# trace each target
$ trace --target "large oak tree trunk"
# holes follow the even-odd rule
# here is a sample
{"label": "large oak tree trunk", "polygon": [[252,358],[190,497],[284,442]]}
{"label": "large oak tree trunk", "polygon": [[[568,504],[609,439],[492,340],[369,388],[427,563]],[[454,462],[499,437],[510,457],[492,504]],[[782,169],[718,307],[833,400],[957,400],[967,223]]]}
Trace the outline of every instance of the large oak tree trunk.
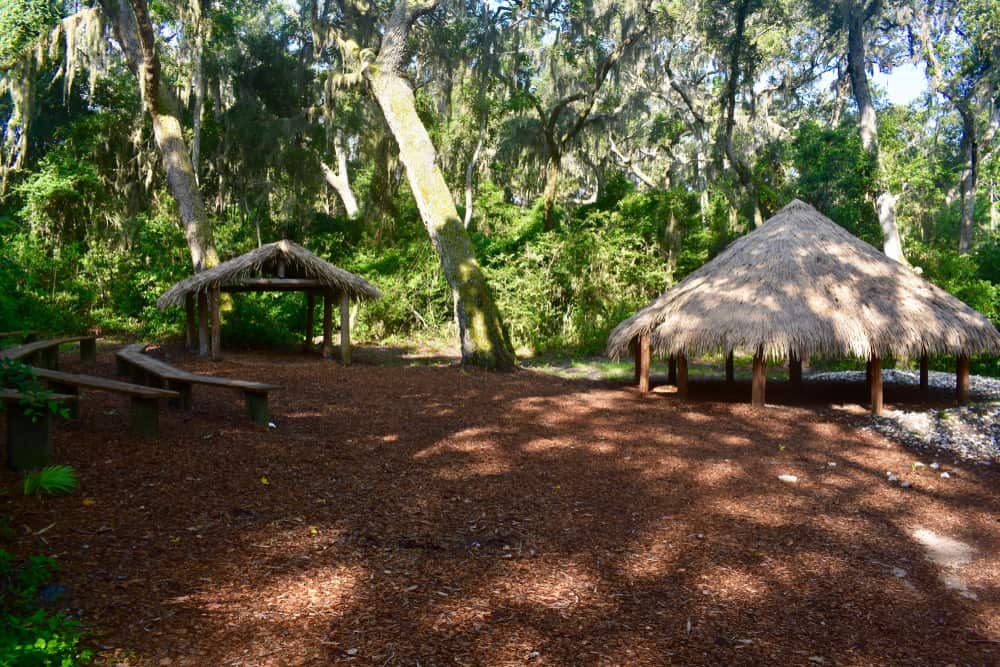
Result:
{"label": "large oak tree trunk", "polygon": [[101,0],[101,6],[112,22],[115,34],[130,69],[139,81],[145,107],[152,121],[155,142],[161,154],[169,188],[177,204],[195,273],[218,263],[210,223],[207,216],[179,119],[178,103],[172,91],[160,78],[160,63],[156,50],[154,33],[145,0],[130,0],[128,5],[121,0]]}
{"label": "large oak tree trunk", "polygon": [[870,93],[865,62],[864,27],[866,19],[864,7],[854,7],[848,22],[848,70],[850,75],[853,95],[858,108],[859,120],[859,130],[863,148],[875,159],[880,191],[876,200],[878,217],[883,233],[883,250],[886,256],[900,262],[905,262],[895,212],[897,198],[883,183],[877,136],[877,118]]}
{"label": "large oak tree trunk", "polygon": [[[458,320],[463,363],[501,370],[509,370],[515,368],[515,356],[485,276],[473,253],[471,241],[457,211],[452,195],[436,162],[436,153],[427,131],[417,113],[412,89],[396,71],[404,57],[406,35],[417,14],[400,0],[393,13],[375,66],[368,70],[367,77],[373,94],[399,147],[399,154],[425,227],[440,258],[444,274],[452,290]],[[433,2],[421,7],[433,7]]]}

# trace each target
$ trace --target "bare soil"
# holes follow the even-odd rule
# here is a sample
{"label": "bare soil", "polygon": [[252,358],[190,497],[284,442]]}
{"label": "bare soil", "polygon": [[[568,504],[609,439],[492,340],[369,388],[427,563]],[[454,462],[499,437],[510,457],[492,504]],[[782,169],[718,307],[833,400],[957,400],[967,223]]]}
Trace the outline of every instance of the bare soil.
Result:
{"label": "bare soil", "polygon": [[[56,460],[76,467],[83,483],[80,494],[41,500],[10,494],[0,500],[17,534],[1,546],[21,555],[42,552],[57,555],[69,593],[63,603],[82,618],[94,647],[110,664],[131,665],[998,665],[1000,656],[1000,469],[946,466],[950,480],[929,469],[911,469],[916,454],[856,426],[861,387],[807,395],[775,386],[773,395],[788,400],[755,414],[741,393],[695,382],[694,400],[682,402],[666,391],[643,395],[621,384],[564,379],[527,371],[501,375],[465,370],[447,362],[417,366],[358,363],[349,367],[294,354],[233,352],[221,363],[173,357],[185,369],[284,385],[271,395],[273,430],[247,422],[239,393],[196,386],[193,412],[161,411],[161,440],[147,443],[129,436],[127,398],[86,393],[79,420],[55,424]],[[972,560],[944,573],[913,536],[922,529],[969,545]],[[976,601],[945,585],[945,575],[961,577]],[[111,356],[103,353],[92,373],[113,376]],[[886,480],[887,470],[913,485],[905,489]],[[13,490],[19,477],[5,472],[0,480]]]}

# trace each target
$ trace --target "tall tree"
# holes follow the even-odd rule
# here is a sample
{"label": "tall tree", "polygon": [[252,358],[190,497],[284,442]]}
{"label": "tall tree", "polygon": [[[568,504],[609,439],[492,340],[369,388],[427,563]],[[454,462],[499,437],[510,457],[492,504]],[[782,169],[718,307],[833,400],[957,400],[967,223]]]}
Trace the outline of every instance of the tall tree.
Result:
{"label": "tall tree", "polygon": [[154,29],[145,0],[100,0],[104,12],[111,20],[116,37],[129,69],[139,82],[144,107],[152,122],[155,141],[161,155],[169,187],[178,207],[194,270],[198,272],[218,263],[211,227],[205,208],[192,161],[184,137],[180,119],[179,104],[172,89],[163,80]]}
{"label": "tall tree", "polygon": [[962,165],[959,181],[961,213],[958,254],[969,254],[974,241],[976,200],[982,157],[989,152],[1000,127],[1000,4],[987,0],[948,0],[939,7],[924,7],[920,15],[920,36],[932,90],[946,98],[959,115],[961,131],[960,150]]}
{"label": "tall tree", "polygon": [[837,6],[843,31],[847,33],[847,69],[850,77],[852,91],[858,110],[858,126],[863,147],[879,167],[879,192],[875,202],[878,217],[883,234],[883,250],[887,256],[901,262],[905,262],[896,216],[897,195],[891,192],[884,179],[878,144],[878,120],[872,97],[867,73],[868,67],[868,55],[869,31],[873,30],[884,9],[883,0],[841,0]]}
{"label": "tall tree", "polygon": [[[444,275],[452,291],[458,325],[463,363],[499,370],[514,369],[516,361],[511,344],[485,275],[474,254],[471,241],[459,215],[452,196],[438,163],[435,149],[425,126],[417,112],[413,90],[404,75],[409,53],[407,41],[415,22],[435,10],[441,0],[396,0],[380,31],[372,30],[370,21],[326,25],[334,42],[339,45],[345,62],[353,61],[357,68],[342,77],[349,82],[365,82],[379,107],[399,150],[399,156],[426,230],[441,262]],[[343,20],[358,11],[354,3],[343,3],[339,15]],[[382,38],[377,50],[359,47],[380,34]]]}

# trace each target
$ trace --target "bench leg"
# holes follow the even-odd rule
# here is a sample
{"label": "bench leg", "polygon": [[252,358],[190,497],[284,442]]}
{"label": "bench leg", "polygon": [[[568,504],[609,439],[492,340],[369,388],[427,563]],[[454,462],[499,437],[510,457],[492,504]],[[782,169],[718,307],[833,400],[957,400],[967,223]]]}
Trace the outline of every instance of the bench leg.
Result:
{"label": "bench leg", "polygon": [[121,358],[116,356],[115,358],[116,364],[116,371],[117,375],[122,377],[130,375],[130,364],[125,360]]}
{"label": "bench leg", "polygon": [[22,471],[41,467],[51,464],[52,458],[51,414],[47,413],[33,416],[26,415],[22,406],[12,403],[7,406],[7,466],[13,470]]}
{"label": "bench leg", "polygon": [[154,440],[158,439],[159,434],[158,425],[158,400],[154,398],[148,398],[133,396],[131,400],[131,428],[134,435],[145,439]]}
{"label": "bench leg", "polygon": [[52,370],[58,370],[59,360],[59,352],[57,347],[51,347],[42,351],[41,356],[42,356],[41,365],[45,368]]}
{"label": "bench leg", "polygon": [[76,396],[76,400],[69,401],[64,404],[68,410],[70,418],[75,419],[79,417],[79,387],[75,385],[58,383],[50,381],[48,384],[50,390],[58,394],[66,394]]}
{"label": "bench leg", "polygon": [[191,383],[179,381],[166,381],[167,389],[178,392],[180,394],[179,398],[171,398],[168,403],[171,408],[178,408],[187,411],[192,409],[192,387]]}
{"label": "bench leg", "polygon": [[266,393],[261,393],[246,391],[244,393],[247,417],[253,422],[266,425],[268,422],[268,397]]}
{"label": "bench leg", "polygon": [[92,363],[96,361],[96,339],[85,339],[80,342],[80,358],[82,362],[88,363]]}

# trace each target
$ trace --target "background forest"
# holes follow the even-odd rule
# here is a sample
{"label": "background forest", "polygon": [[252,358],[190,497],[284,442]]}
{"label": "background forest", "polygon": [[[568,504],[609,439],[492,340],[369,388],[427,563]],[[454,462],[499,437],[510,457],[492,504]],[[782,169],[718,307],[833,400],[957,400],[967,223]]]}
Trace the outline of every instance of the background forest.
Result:
{"label": "background forest", "polygon": [[[288,237],[379,286],[385,298],[360,307],[354,335],[368,342],[456,338],[450,258],[468,235],[514,349],[599,353],[614,325],[797,196],[857,235],[902,259],[1000,324],[1000,4],[993,0],[696,0],[643,3],[593,0],[422,2],[367,0],[149,0],[7,0],[0,9],[0,123],[3,129],[0,198],[0,330],[25,327],[161,338],[181,335],[183,312],[156,310],[155,297],[193,270]],[[303,301],[276,295],[243,296],[224,323],[226,341],[291,342],[305,324]],[[447,191],[429,201],[455,201],[458,218],[437,230],[412,194],[422,167],[412,160],[411,130],[427,129]],[[893,105],[871,77],[909,64],[926,73],[927,92],[904,107]],[[392,73],[414,95],[416,115],[398,115]]]}

